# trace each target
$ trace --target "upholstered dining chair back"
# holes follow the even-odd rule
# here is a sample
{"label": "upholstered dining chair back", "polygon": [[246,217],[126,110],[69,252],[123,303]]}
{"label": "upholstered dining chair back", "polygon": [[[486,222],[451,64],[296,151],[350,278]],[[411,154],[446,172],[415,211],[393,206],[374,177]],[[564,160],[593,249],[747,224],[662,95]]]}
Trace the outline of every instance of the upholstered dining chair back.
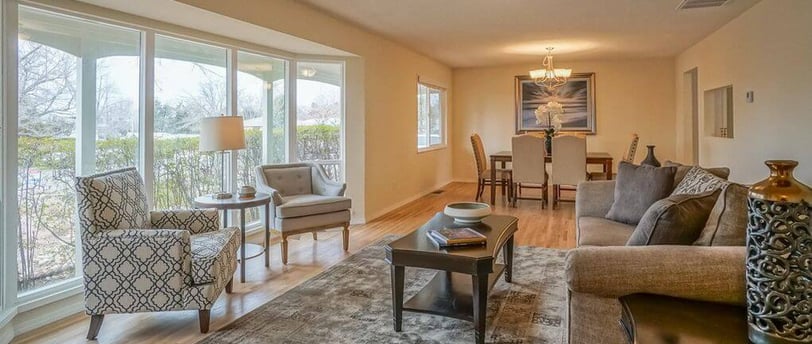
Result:
{"label": "upholstered dining chair back", "polygon": [[633,163],[636,155],[637,145],[638,147],[639,138],[638,134],[633,134],[631,143],[627,152],[624,156],[622,160],[625,162]]}
{"label": "upholstered dining chair back", "polygon": [[477,176],[481,176],[483,172],[487,169],[487,160],[486,155],[484,150],[484,146],[481,137],[477,133],[473,133],[470,138],[476,163],[477,171]]}
{"label": "upholstered dining chair back", "polygon": [[557,185],[576,185],[586,179],[586,139],[583,137],[568,135],[561,135],[552,138],[552,164],[551,183]]}
{"label": "upholstered dining chair back", "polygon": [[512,139],[512,159],[513,181],[516,183],[545,184],[546,175],[545,164],[545,140],[537,136],[526,134],[524,135],[514,136]]}

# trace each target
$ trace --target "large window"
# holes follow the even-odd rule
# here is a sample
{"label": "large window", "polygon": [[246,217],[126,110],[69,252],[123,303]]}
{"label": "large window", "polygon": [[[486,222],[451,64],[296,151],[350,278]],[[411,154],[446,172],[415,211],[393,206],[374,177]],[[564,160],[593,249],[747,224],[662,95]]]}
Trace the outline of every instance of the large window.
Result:
{"label": "large window", "polygon": [[[2,186],[10,199],[16,191],[18,221],[6,221],[16,224],[16,250],[7,256],[17,255],[17,288],[23,300],[31,300],[68,286],[78,286],[81,270],[74,177],[130,166],[139,166],[154,209],[191,208],[195,197],[220,190],[221,176],[231,181],[226,187],[256,184],[255,167],[260,164],[318,160],[337,181],[343,179],[343,62],[307,62],[281,58],[255,51],[248,52],[227,44],[195,39],[194,35],[180,38],[169,33],[123,27],[28,6],[18,6],[18,113],[5,114],[18,123],[16,161],[3,161],[3,168],[16,172],[16,184]],[[222,115],[244,115],[246,148],[226,155],[199,152],[201,118]],[[257,211],[247,212],[247,223],[260,219]]]}
{"label": "large window", "polygon": [[343,108],[342,99],[343,65],[338,63],[298,62],[297,67],[297,97],[296,148],[298,161],[315,161],[322,165],[329,176],[335,180],[343,180],[341,155],[342,149],[342,126]]}
{"label": "large window", "polygon": [[441,147],[445,145],[445,91],[441,88],[421,83],[418,83],[417,90],[417,102],[418,106],[417,117],[417,149],[422,150],[431,149],[437,147]]}
{"label": "large window", "polygon": [[227,49],[159,35],[155,39],[154,168],[154,187],[153,198],[154,206],[159,209],[180,208],[191,208],[195,197],[220,190],[220,176],[222,172],[222,157],[217,154],[199,152],[199,128],[201,118],[231,113],[227,110]]}
{"label": "large window", "polygon": [[138,141],[138,87],[140,32],[86,21],[22,7],[19,12],[18,71],[18,155],[17,168],[18,224],[17,271],[18,291],[25,292],[77,276],[77,243],[76,204],[73,186],[74,176],[136,164]]}

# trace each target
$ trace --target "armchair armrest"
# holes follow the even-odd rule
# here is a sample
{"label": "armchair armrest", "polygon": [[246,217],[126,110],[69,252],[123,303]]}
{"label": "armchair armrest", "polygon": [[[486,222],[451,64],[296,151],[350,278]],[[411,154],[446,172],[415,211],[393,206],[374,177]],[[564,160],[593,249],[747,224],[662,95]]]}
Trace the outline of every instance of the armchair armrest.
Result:
{"label": "armchair armrest", "polygon": [[576,194],[576,220],[581,217],[587,216],[594,217],[604,217],[608,212],[614,201],[614,195],[615,181],[590,181],[588,182],[582,182],[578,184]]}
{"label": "armchair armrest", "polygon": [[170,229],[185,230],[191,232],[191,234],[197,234],[214,231],[218,230],[220,225],[219,213],[215,209],[196,209],[194,210],[172,210],[150,211],[150,224],[152,229]]}
{"label": "armchair armrest", "polygon": [[[82,236],[83,264],[86,306],[87,314],[97,314],[182,309],[184,300],[183,292],[192,282],[191,272],[190,232],[183,230],[145,229],[127,229],[102,231]],[[155,294],[163,293],[160,299],[156,299]]]}
{"label": "armchair armrest", "polygon": [[324,196],[344,196],[346,188],[346,184],[333,181],[326,174],[322,166],[314,162],[312,165],[312,176],[311,174],[313,193]]}
{"label": "armchair armrest", "polygon": [[636,293],[647,293],[705,301],[739,304],[745,304],[745,269],[746,251],[745,247],[657,246],[637,246],[633,247],[587,247],[574,249],[568,252],[566,260],[566,275],[568,287],[571,291],[613,298]]}

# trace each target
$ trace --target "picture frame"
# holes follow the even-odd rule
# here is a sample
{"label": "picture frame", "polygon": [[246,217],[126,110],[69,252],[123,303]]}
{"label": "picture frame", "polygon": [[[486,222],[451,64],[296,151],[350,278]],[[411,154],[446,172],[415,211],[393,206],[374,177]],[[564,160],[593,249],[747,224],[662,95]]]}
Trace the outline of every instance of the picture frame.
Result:
{"label": "picture frame", "polygon": [[515,77],[515,128],[517,134],[544,131],[548,127],[536,123],[535,111],[538,107],[551,101],[555,101],[562,104],[564,108],[563,121],[560,132],[592,135],[596,134],[595,79],[595,73],[573,73],[566,83],[551,92],[543,86],[536,85],[531,77],[527,75],[520,75]]}

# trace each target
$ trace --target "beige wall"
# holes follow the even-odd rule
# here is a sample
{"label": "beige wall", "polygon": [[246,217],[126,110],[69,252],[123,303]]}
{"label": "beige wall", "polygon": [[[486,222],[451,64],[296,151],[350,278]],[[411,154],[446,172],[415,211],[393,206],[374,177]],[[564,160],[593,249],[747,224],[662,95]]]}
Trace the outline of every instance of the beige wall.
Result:
{"label": "beige wall", "polygon": [[416,83],[418,75],[448,88],[449,112],[452,104],[451,91],[452,71],[447,66],[365,30],[294,1],[282,0],[178,0],[181,2],[247,22],[306,39],[352,53],[361,57],[348,68],[346,137],[347,141],[347,180],[351,191],[360,189],[358,183],[363,183],[364,200],[353,194],[355,213],[365,211],[365,220],[370,220],[451,180],[451,148],[422,153],[416,153]]}
{"label": "beige wall", "polygon": [[[596,72],[596,100],[597,134],[588,136],[588,150],[609,152],[618,162],[627,149],[633,133],[640,134],[640,145],[636,161],[642,160],[645,155],[645,144],[657,145],[656,156],[662,161],[675,158],[675,134],[673,129],[675,117],[673,58],[603,61],[557,62],[557,66],[572,68],[574,73]],[[510,149],[510,139],[515,133],[515,75],[526,75],[528,70],[539,68],[538,63],[495,67],[454,69],[453,171],[455,180],[473,181],[476,177],[475,166],[469,136],[475,132],[481,134],[487,152]]]}
{"label": "beige wall", "polygon": [[[806,183],[812,183],[812,155],[809,150],[812,145],[812,103],[809,99],[812,94],[812,28],[812,0],[771,0],[762,1],[720,29],[678,56],[675,69],[677,100],[677,145],[686,148],[679,151],[681,156],[690,159],[691,117],[683,105],[682,73],[693,68],[698,68],[700,98],[699,102],[700,116],[703,108],[702,91],[733,84],[734,139],[704,137],[701,118],[700,123],[699,160],[702,165],[711,166],[722,165],[731,167],[731,179],[747,183],[761,180],[769,173],[762,161],[769,159],[792,159],[801,161],[796,176]],[[746,104],[745,93],[750,90],[754,91],[755,102]]]}

